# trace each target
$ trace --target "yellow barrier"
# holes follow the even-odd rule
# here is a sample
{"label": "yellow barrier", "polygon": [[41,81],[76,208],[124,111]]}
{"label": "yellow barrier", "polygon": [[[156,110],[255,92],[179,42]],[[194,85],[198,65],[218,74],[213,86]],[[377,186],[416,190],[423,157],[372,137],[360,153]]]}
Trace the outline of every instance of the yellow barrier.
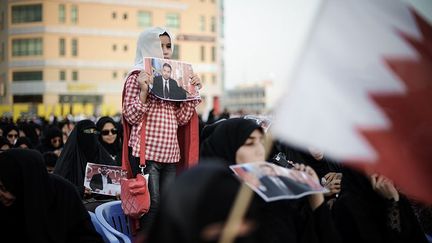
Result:
{"label": "yellow barrier", "polygon": [[79,103],[67,104],[57,104],[53,105],[37,104],[19,103],[21,104],[5,105],[0,105],[0,117],[8,114],[13,116],[13,120],[16,121],[20,116],[24,114],[35,113],[39,116],[44,117],[47,119],[52,115],[65,117],[66,115],[71,114],[74,116],[78,115],[82,115],[89,116],[94,115],[96,110],[99,111],[101,116],[112,116],[121,111],[115,106],[103,104],[97,107],[93,104],[83,104]]}

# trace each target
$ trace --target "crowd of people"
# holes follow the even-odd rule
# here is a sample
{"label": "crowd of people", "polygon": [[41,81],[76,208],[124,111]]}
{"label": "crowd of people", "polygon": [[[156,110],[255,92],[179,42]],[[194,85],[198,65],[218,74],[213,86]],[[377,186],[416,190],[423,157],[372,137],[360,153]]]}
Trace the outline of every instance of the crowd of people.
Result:
{"label": "crowd of people", "polygon": [[[266,137],[271,137],[257,120],[231,116],[226,110],[221,114],[216,114],[213,109],[206,122],[200,120],[195,108],[201,100],[173,101],[159,99],[150,90],[153,74],[142,71],[143,58],[148,56],[171,59],[173,48],[171,34],[163,28],[151,28],[139,35],[135,67],[127,74],[124,85],[121,122],[106,116],[96,120],[86,119],[75,122],[67,120],[49,123],[41,119],[12,121],[4,118],[0,125],[0,211],[2,227],[12,240],[43,242],[101,242],[102,238],[96,232],[86,211],[93,211],[100,204],[113,200],[122,200],[118,197],[93,194],[84,184],[86,163],[92,163],[127,167],[129,179],[141,172],[140,165],[145,164],[144,172],[149,175],[150,211],[141,218],[134,237],[135,242],[216,242],[222,237],[230,237],[238,242],[427,242],[426,235],[431,234],[431,207],[417,202],[400,192],[390,179],[373,172],[359,172],[337,163],[315,148],[304,150],[280,141],[271,141],[271,146],[265,146]],[[304,172],[328,189],[328,193],[316,193],[297,199],[267,202],[256,194],[252,194],[250,201],[243,206],[245,210],[234,230],[226,228],[234,213],[233,208],[241,198],[242,182],[235,177],[229,166],[249,162],[273,161],[276,155],[281,155],[291,164],[291,169]],[[195,73],[190,78],[191,85],[201,88],[201,81]],[[18,230],[21,234],[13,235]]]}

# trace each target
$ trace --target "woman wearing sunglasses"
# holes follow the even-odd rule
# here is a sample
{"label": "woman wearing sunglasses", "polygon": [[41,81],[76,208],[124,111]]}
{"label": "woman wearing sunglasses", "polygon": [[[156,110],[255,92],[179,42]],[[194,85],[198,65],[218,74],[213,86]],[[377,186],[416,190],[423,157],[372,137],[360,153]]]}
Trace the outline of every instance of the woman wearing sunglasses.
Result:
{"label": "woman wearing sunglasses", "polygon": [[118,130],[117,125],[111,117],[105,116],[100,118],[96,124],[97,129],[99,133],[99,138],[98,136],[99,141],[102,145],[116,162],[120,166],[121,164],[122,144],[121,140],[121,136],[118,135]]}

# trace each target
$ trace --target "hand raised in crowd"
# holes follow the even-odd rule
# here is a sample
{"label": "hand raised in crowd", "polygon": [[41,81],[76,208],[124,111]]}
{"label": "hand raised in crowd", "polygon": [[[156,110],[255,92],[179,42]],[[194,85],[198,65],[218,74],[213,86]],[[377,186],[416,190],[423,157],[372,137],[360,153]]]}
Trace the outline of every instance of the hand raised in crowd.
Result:
{"label": "hand raised in crowd", "polygon": [[332,172],[328,172],[322,179],[321,184],[331,192],[326,193],[325,196],[329,196],[340,193],[341,187],[342,174],[340,173]]}
{"label": "hand raised in crowd", "polygon": [[190,75],[191,83],[192,85],[197,86],[200,90],[202,87],[201,81],[198,75],[196,74],[192,74]]}
{"label": "hand raised in crowd", "polygon": [[390,199],[394,199],[395,201],[399,201],[399,193],[393,183],[390,179],[382,175],[375,174],[370,175],[370,179],[373,190],[383,197],[383,198]]}
{"label": "hand raised in crowd", "polygon": [[[312,209],[313,210],[317,209],[323,202],[324,204],[324,195],[321,193],[317,194],[313,194],[309,196],[309,203]],[[294,169],[296,170],[305,172],[312,177],[319,183],[319,180],[317,175],[315,171],[309,166],[307,166],[303,164],[294,164]]]}
{"label": "hand raised in crowd", "polygon": [[142,90],[146,92],[148,91],[150,83],[151,84],[153,84],[153,78],[151,74],[145,71],[141,71],[138,76],[137,79],[138,82],[141,89]]}
{"label": "hand raised in crowd", "polygon": [[138,76],[137,79],[138,82],[141,90],[140,95],[140,100],[144,103],[146,102],[147,96],[149,89],[149,85],[152,85],[153,83],[153,76],[149,73],[145,71],[141,71]]}

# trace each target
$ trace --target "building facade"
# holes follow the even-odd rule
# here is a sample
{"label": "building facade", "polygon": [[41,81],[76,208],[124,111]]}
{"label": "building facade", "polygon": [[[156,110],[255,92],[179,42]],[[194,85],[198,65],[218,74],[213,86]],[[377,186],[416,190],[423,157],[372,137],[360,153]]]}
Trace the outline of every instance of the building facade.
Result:
{"label": "building facade", "polygon": [[255,114],[265,114],[271,112],[273,106],[275,102],[274,96],[274,89],[272,81],[265,81],[257,83],[251,84],[246,83],[238,86],[233,89],[227,90],[223,98],[222,106],[232,114],[234,115]]}
{"label": "building facade", "polygon": [[57,115],[85,113],[84,114],[111,115],[121,111],[121,94],[126,73],[132,67],[136,49],[136,41],[140,32],[152,26],[165,26],[175,35],[174,58],[191,63],[195,72],[201,76],[204,86],[201,93],[203,101],[198,110],[209,109],[213,97],[222,95],[221,47],[218,43],[219,38],[220,6],[218,0],[144,0],[83,0],[11,1],[1,1],[0,16],[0,89],[1,112],[12,111],[16,114],[32,111],[40,115],[48,115],[53,113]]}

